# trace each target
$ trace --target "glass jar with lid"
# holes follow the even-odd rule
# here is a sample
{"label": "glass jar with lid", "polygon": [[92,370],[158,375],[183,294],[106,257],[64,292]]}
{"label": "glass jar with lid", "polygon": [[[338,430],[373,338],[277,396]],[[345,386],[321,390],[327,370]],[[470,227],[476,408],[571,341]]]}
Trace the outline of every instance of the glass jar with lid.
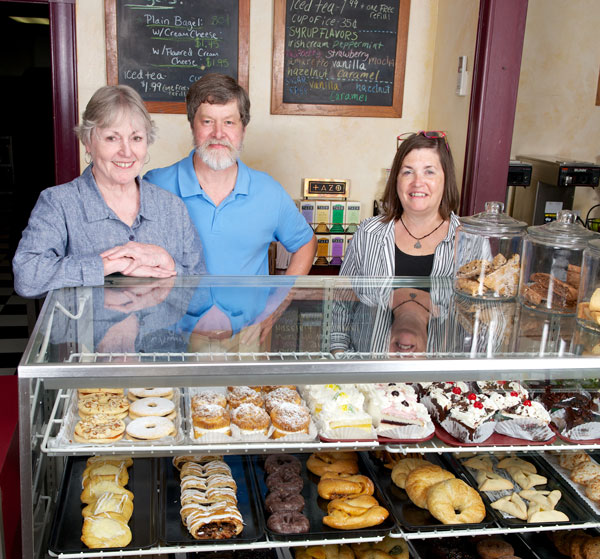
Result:
{"label": "glass jar with lid", "polygon": [[478,299],[499,301],[512,299],[517,295],[520,269],[520,257],[524,232],[527,224],[503,213],[504,204],[500,202],[486,202],[484,212],[468,217],[460,218],[461,224],[456,234],[455,257],[455,271],[454,288],[457,293]]}
{"label": "glass jar with lid", "polygon": [[577,322],[582,326],[600,332],[600,238],[597,234],[595,239],[590,240],[588,245],[583,253],[582,270],[579,291],[577,311]]}
{"label": "glass jar with lid", "polygon": [[598,235],[577,224],[575,213],[569,210],[561,210],[557,216],[557,220],[543,225],[528,227],[523,247],[523,260],[520,283],[519,298],[522,304],[528,307],[540,310],[565,314],[575,314],[579,289],[583,253],[589,241]]}

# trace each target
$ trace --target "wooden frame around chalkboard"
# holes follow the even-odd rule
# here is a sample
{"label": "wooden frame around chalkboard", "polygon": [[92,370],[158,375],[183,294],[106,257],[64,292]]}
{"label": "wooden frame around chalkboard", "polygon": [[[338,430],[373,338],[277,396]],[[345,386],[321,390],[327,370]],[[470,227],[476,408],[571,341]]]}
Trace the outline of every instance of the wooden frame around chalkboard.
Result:
{"label": "wooden frame around chalkboard", "polygon": [[274,0],[273,48],[271,107],[271,114],[331,116],[388,117],[402,117],[402,112],[408,29],[410,9],[410,0],[400,0],[398,17],[397,38],[394,73],[394,87],[392,101],[392,106],[375,106],[308,104],[284,103],[283,98],[285,63],[285,32],[286,4],[287,0]]}
{"label": "wooden frame around chalkboard", "polygon": [[[118,85],[118,54],[116,8],[116,0],[105,0],[106,63],[107,69],[107,85]],[[238,0],[239,4],[238,31],[238,83],[248,91],[249,83],[249,31],[250,9],[250,0]],[[168,102],[144,101],[149,112],[158,113],[186,114],[186,102]]]}

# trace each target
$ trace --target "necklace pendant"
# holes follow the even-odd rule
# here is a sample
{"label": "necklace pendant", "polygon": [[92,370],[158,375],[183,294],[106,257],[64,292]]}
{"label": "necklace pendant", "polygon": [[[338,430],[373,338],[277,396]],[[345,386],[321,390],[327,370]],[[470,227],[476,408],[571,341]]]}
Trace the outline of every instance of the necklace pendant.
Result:
{"label": "necklace pendant", "polygon": [[417,240],[418,241],[414,244],[414,248],[418,249],[422,247],[421,243]]}

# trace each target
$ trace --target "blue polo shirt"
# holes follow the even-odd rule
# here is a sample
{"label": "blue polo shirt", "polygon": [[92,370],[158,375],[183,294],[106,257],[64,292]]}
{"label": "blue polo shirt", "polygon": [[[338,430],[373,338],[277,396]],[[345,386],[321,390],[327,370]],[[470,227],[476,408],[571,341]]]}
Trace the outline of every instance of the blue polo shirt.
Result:
{"label": "blue polo shirt", "polygon": [[203,190],[198,182],[193,165],[194,150],[189,156],[168,167],[149,171],[144,178],[182,198],[201,238],[208,273],[215,275],[268,275],[268,249],[271,242],[278,241],[292,254],[312,239],[313,231],[298,210],[294,202],[280,184],[267,174],[249,168],[241,161],[237,160],[238,170],[236,183],[232,192],[217,207]]}

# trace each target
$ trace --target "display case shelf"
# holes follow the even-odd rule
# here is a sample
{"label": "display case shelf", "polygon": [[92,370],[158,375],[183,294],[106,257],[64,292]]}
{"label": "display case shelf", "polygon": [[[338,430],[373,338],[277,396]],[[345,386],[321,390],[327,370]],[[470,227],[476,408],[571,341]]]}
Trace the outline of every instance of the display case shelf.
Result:
{"label": "display case shelf", "polygon": [[[311,277],[299,278],[271,277],[255,278],[179,278],[170,292],[134,309],[115,309],[114,302],[134,288],[141,299],[152,292],[152,281],[111,278],[104,288],[69,288],[49,294],[19,367],[22,519],[24,557],[44,557],[49,553],[44,547],[56,497],[56,479],[67,456],[130,453],[135,456],[167,456],[177,454],[255,454],[377,448],[397,453],[529,452],[543,450],[598,449],[596,443],[574,445],[558,440],[549,445],[452,447],[435,438],[427,442],[403,445],[378,445],[373,442],[338,442],[199,444],[160,445],[62,446],[52,443],[62,425],[69,389],[84,387],[204,386],[496,380],[551,381],[599,377],[600,335],[580,329],[574,318],[527,312],[516,303],[493,304],[455,297],[450,281],[432,279]],[[395,324],[390,310],[393,297],[401,291],[424,290],[430,298],[432,312],[421,335],[425,338],[408,353],[389,352]],[[375,541],[379,538],[355,538],[342,532],[337,540],[260,541],[249,544],[226,543],[160,547],[144,550],[96,550],[58,555],[65,558],[167,555],[227,549],[284,548],[305,545]],[[600,528],[598,521],[575,524],[515,528],[491,527],[479,530],[395,531],[392,535],[410,540],[553,530]],[[231,330],[198,328],[202,314],[211,305],[227,312]],[[132,337],[118,328],[126,317],[135,317],[137,330]],[[338,353],[341,338],[344,348]]]}

